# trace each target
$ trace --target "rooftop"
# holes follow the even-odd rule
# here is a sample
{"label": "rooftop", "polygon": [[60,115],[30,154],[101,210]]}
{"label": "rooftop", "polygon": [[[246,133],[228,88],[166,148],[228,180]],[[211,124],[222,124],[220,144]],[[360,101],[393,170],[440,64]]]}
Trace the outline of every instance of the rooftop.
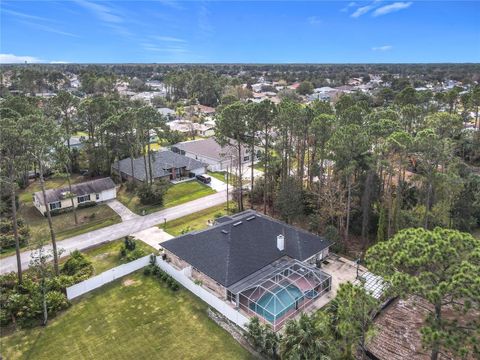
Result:
{"label": "rooftop", "polygon": [[[86,195],[95,193],[99,193],[103,191],[115,188],[115,184],[111,178],[107,177],[72,185],[72,193],[78,196]],[[62,188],[52,189],[46,190],[46,198],[48,203],[56,202],[66,198],[66,193],[69,193],[69,187],[64,187]],[[42,205],[44,205],[43,196],[41,191],[33,193],[34,195]]]}
{"label": "rooftop", "polygon": [[[224,286],[228,287],[234,284],[279,259],[286,256],[302,261],[329,247],[332,243],[323,238],[250,210],[232,216],[220,218],[216,225],[206,230],[190,233],[162,243],[162,246],[190,264],[197,269]],[[285,240],[284,250],[278,250],[277,245],[277,235],[283,235]]]}
{"label": "rooftop", "polygon": [[[187,171],[201,168],[206,166],[204,163],[168,150],[160,150],[162,151],[152,152],[152,167],[153,177],[155,178],[167,176],[170,174],[168,170],[172,168],[181,168],[185,167]],[[145,166],[143,156],[138,158],[134,159],[133,165],[135,178],[143,181],[146,179]],[[117,170],[119,169],[124,173],[132,177],[132,170],[130,157],[114,163],[112,167]],[[149,168],[149,164],[147,160],[147,172]]]}

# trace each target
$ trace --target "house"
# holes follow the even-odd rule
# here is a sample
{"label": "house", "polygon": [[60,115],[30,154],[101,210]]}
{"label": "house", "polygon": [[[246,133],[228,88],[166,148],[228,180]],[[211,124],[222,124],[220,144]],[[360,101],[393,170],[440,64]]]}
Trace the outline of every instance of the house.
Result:
{"label": "house", "polygon": [[112,170],[115,174],[120,175],[123,179],[131,181],[132,180],[143,182],[147,179],[145,169],[149,174],[149,163],[151,162],[153,179],[156,180],[163,179],[169,181],[177,181],[190,178],[194,178],[197,175],[205,173],[207,165],[199,161],[168,150],[161,150],[156,152],[152,152],[151,161],[149,162],[147,157],[146,165],[143,157],[135,158],[132,163],[131,158],[127,158],[114,163],[112,166]]}
{"label": "house", "polygon": [[190,114],[193,115],[198,115],[209,116],[214,114],[216,110],[215,109],[215,108],[203,105],[193,105],[185,107],[185,111]]}
{"label": "house", "polygon": [[[73,204],[74,208],[102,202],[116,198],[116,186],[111,178],[103,178],[72,185],[72,192],[71,194],[68,187],[46,190],[46,202],[49,207],[50,211],[59,211],[62,209],[72,209],[72,204],[71,200],[73,197]],[[44,216],[46,213],[46,205],[41,191],[33,193],[33,201],[35,206]]]}
{"label": "house", "polygon": [[194,135],[197,136],[209,137],[214,135],[214,130],[212,126],[205,123],[205,124],[196,123],[189,120],[174,120],[167,123],[167,124],[172,131],[176,131],[192,136]]}
{"label": "house", "polygon": [[[203,162],[207,164],[210,171],[226,171],[228,167],[238,165],[238,150],[232,145],[221,146],[214,137],[210,138],[183,142],[175,144],[171,147],[172,151]],[[241,159],[242,163],[251,163],[250,149],[242,147],[241,154]],[[254,161],[257,161],[257,154],[254,154],[255,158]]]}
{"label": "house", "polygon": [[331,276],[322,271],[319,267],[328,254],[332,243],[325,239],[253,211],[249,210],[235,215],[220,217],[214,226],[202,231],[192,232],[162,243],[166,260],[186,274],[196,283],[202,286],[230,306],[249,317],[256,316],[272,326],[274,330],[279,330],[286,320],[296,316],[299,312],[312,308],[319,299],[331,289]]}
{"label": "house", "polygon": [[162,107],[163,108],[158,108],[157,111],[163,116],[169,120],[175,119],[177,116],[176,112],[170,108]]}

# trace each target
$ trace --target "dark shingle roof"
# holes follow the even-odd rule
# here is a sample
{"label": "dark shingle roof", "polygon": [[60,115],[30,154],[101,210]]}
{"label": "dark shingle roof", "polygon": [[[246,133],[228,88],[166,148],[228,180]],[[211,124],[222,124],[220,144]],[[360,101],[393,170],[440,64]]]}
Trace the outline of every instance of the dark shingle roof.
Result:
{"label": "dark shingle roof", "polygon": [[[278,259],[287,256],[302,261],[330,246],[331,242],[323,238],[260,214],[254,211],[249,210],[233,216],[221,218],[217,225],[202,231],[190,233],[162,243],[163,247],[173,253],[216,281],[226,287],[231,285]],[[285,250],[279,251],[277,247],[277,237],[282,233],[285,238]]]}
{"label": "dark shingle roof", "polygon": [[[72,192],[77,196],[86,195],[95,193],[99,193],[103,191],[115,188],[115,184],[111,178],[108,177],[94,180],[72,185]],[[64,187],[62,188],[52,189],[46,190],[47,203],[59,201],[65,198],[64,194],[69,192],[69,187]],[[34,196],[38,199],[41,204],[44,205],[43,196],[41,191],[35,192]]]}
{"label": "dark shingle roof", "polygon": [[[168,169],[174,168],[181,168],[186,167],[187,171],[206,167],[206,164],[194,159],[173,152],[169,150],[162,150],[160,151],[152,152],[152,163],[153,177],[155,178],[164,177],[169,175]],[[142,156],[138,158],[134,159],[134,168],[135,178],[144,182],[146,178],[144,160]],[[132,177],[131,164],[130,157],[119,161],[119,166],[122,172]],[[118,170],[118,164],[116,161],[113,165],[114,169]],[[149,166],[147,158],[147,171]]]}

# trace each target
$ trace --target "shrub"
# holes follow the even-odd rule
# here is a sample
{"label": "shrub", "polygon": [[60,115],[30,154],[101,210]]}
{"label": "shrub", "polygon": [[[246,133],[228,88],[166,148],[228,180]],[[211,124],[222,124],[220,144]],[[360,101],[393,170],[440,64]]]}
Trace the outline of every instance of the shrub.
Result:
{"label": "shrub", "polygon": [[126,258],[127,261],[133,261],[142,257],[146,255],[145,251],[139,248],[136,248],[136,249],[132,251],[127,253]]}
{"label": "shrub", "polygon": [[69,306],[69,302],[64,294],[58,291],[51,291],[46,294],[46,296],[47,310],[49,314],[54,314],[61,310],[65,309]]}
{"label": "shrub", "polygon": [[151,275],[152,271],[152,267],[153,266],[149,265],[145,267],[143,271],[144,275],[149,276]]}
{"label": "shrub", "polygon": [[73,276],[80,272],[84,273],[93,273],[93,267],[91,261],[83,254],[80,251],[76,250],[70,254],[70,258],[65,262],[61,270],[62,274]]}
{"label": "shrub", "polygon": [[157,181],[152,184],[143,183],[137,187],[136,193],[140,200],[140,203],[144,205],[163,205],[164,195],[170,185],[164,181]]}
{"label": "shrub", "polygon": [[136,183],[132,181],[128,181],[127,183],[126,181],[125,187],[126,185],[126,190],[129,192],[134,192],[136,188]]}
{"label": "shrub", "polygon": [[80,204],[78,204],[77,208],[87,208],[92,207],[97,205],[98,204],[94,201],[87,201],[89,202],[84,202]]}
{"label": "shrub", "polygon": [[[0,222],[0,253],[5,249],[15,247],[15,238],[13,232],[13,224],[10,218],[3,218]],[[18,219],[17,221],[20,247],[21,246],[27,245],[30,233],[28,228],[22,219]]]}
{"label": "shrub", "polygon": [[124,245],[125,243],[125,248],[130,251],[131,251],[135,250],[136,246],[136,242],[134,238],[135,237],[129,236],[125,236]]}

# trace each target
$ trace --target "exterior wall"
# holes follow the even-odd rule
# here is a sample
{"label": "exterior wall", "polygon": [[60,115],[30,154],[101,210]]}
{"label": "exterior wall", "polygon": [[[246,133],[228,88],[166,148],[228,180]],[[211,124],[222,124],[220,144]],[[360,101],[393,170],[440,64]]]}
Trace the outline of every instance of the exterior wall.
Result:
{"label": "exterior wall", "polygon": [[[96,193],[90,194],[90,201],[99,203],[116,198],[116,188],[103,191],[99,194],[99,200],[96,199]],[[43,216],[46,211],[46,207],[40,203],[38,198],[34,195],[33,202],[36,208],[40,211]],[[70,208],[72,207],[71,200],[70,198],[60,200],[61,205],[61,209]],[[73,197],[74,208],[78,207],[78,201],[77,197]]]}
{"label": "exterior wall", "polygon": [[[113,199],[117,198],[116,197],[116,188],[112,188],[114,189],[109,189],[104,191],[99,194],[100,196],[97,202],[101,202]],[[95,198],[95,195],[93,195],[93,198]],[[94,201],[96,200],[94,199],[93,199]]]}
{"label": "exterior wall", "polygon": [[192,268],[191,277],[195,280],[201,281],[203,286],[207,288],[212,291],[215,295],[222,299],[226,299],[226,289],[220,284],[203,273],[194,268]]}
{"label": "exterior wall", "polygon": [[166,253],[167,258],[174,267],[178,269],[182,270],[189,266],[190,266],[187,262],[181,259],[166,249],[164,249],[165,255]]}
{"label": "exterior wall", "polygon": [[198,175],[203,174],[207,172],[207,167],[202,167],[197,169],[193,169],[190,171],[196,175]]}

